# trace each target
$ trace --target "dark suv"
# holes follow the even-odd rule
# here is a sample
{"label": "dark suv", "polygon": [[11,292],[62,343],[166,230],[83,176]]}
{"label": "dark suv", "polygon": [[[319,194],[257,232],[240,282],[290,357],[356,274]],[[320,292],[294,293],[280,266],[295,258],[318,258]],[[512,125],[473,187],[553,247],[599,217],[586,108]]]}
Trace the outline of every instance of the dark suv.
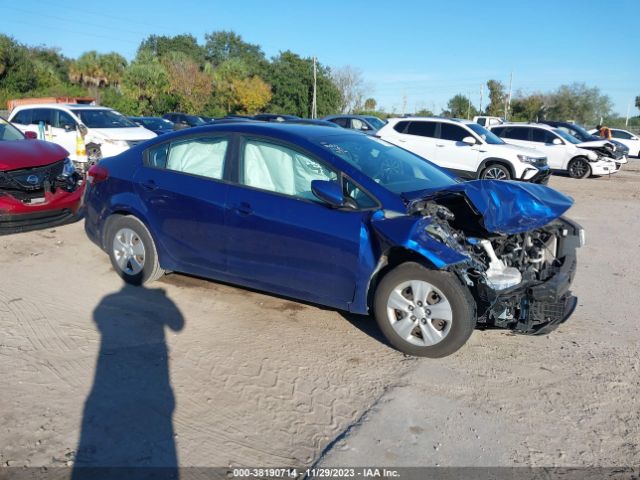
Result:
{"label": "dark suv", "polygon": [[208,123],[202,118],[200,116],[182,113],[174,113],[166,113],[162,118],[169,120],[175,124],[175,129],[177,130],[185,128],[205,125]]}

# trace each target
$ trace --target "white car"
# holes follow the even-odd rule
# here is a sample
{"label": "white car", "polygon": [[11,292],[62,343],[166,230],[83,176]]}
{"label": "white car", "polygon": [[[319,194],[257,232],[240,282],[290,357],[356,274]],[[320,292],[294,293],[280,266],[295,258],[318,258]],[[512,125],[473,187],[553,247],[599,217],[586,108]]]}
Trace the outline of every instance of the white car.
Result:
{"label": "white car", "polygon": [[547,182],[550,172],[545,155],[537,151],[509,145],[477,123],[463,120],[434,117],[390,118],[387,124],[380,129],[376,135],[388,142],[401,147],[453,172],[461,177],[489,179],[514,179],[542,183]]}
{"label": "white car", "polygon": [[525,123],[507,123],[502,125],[490,127],[491,131],[509,143],[518,146],[535,148],[547,156],[549,166],[552,170],[567,172],[572,178],[582,178],[594,175],[604,175],[614,173],[620,168],[612,159],[601,154],[594,150],[605,148],[607,141],[596,141],[582,142],[559,128],[555,128],[545,124]]}
{"label": "white car", "polygon": [[[640,157],[640,137],[626,130],[613,128],[610,128],[611,134],[613,139],[623,144],[629,148],[629,156],[633,156]],[[598,131],[595,129],[589,131],[590,134],[598,135]]]}
{"label": "white car", "polygon": [[65,148],[70,153],[69,157],[82,171],[86,170],[88,162],[86,157],[78,157],[76,150],[78,134],[80,131],[86,145],[91,144],[96,145],[95,160],[119,154],[136,144],[156,136],[156,134],[134,123],[118,112],[112,109],[104,107],[75,104],[34,104],[15,107],[10,113],[9,120],[22,131],[38,131],[40,122],[44,125],[46,133],[45,139],[49,140]]}

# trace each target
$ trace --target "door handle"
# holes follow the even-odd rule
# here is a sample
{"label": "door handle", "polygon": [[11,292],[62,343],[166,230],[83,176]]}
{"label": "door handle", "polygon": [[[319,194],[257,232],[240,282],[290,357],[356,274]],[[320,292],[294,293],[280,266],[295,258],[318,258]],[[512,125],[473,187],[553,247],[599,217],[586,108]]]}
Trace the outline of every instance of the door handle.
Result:
{"label": "door handle", "polygon": [[151,191],[156,190],[158,187],[154,181],[153,180],[149,180],[145,182],[140,183],[145,190]]}
{"label": "door handle", "polygon": [[436,147],[445,147],[445,145],[443,144],[436,144]]}
{"label": "door handle", "polygon": [[406,143],[407,140],[405,139],[399,138],[398,141],[404,143]]}
{"label": "door handle", "polygon": [[250,204],[249,204],[245,202],[241,202],[240,204],[235,206],[234,209],[238,214],[243,215],[250,215],[254,212],[253,211],[251,207]]}

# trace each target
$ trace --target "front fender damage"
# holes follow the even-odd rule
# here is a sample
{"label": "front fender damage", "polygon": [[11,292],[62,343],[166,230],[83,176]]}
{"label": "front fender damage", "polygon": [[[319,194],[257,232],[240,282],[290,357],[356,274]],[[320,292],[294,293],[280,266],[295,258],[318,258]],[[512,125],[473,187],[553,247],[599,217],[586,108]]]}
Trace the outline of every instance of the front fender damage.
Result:
{"label": "front fender damage", "polygon": [[576,249],[583,244],[583,231],[580,226],[560,216],[573,204],[571,199],[544,186],[530,185],[522,188],[509,182],[483,182],[460,183],[448,191],[407,201],[407,212],[377,211],[371,218],[361,240],[369,246],[368,277],[367,289],[371,287],[371,279],[385,264],[388,252],[396,246],[419,255],[433,268],[453,272],[470,291],[476,301],[478,327],[483,328],[506,328],[522,333],[537,334],[548,333],[569,317],[575,308],[576,302],[569,289],[576,269]]}

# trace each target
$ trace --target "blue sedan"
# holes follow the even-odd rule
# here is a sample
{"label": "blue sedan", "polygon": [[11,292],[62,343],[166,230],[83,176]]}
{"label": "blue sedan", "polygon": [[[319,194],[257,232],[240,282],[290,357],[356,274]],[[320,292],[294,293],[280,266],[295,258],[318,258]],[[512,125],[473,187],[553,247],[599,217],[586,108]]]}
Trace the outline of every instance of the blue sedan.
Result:
{"label": "blue sedan", "polygon": [[199,127],[163,135],[92,166],[87,177],[85,229],[90,239],[108,254],[115,270],[126,282],[138,285],[156,280],[167,271],[181,272],[242,285],[359,314],[372,314],[391,345],[408,354],[438,358],[453,353],[467,341],[474,328],[504,328],[527,334],[547,334],[570,316],[577,302],[569,290],[576,266],[576,249],[582,245],[583,230],[562,215],[573,203],[567,196],[541,185],[483,180],[463,182],[423,158],[373,137],[338,129],[316,126],[245,122]]}

